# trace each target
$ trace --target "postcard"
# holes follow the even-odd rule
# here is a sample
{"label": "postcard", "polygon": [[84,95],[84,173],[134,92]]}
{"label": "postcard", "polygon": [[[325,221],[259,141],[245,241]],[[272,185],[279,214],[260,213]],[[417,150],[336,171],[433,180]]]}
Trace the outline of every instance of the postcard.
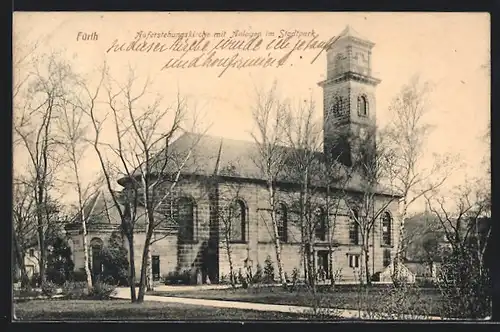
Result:
{"label": "postcard", "polygon": [[490,126],[490,17],[487,13],[255,12],[15,12],[13,16],[13,240],[13,319],[22,321],[79,320],[243,321],[346,320],[372,319],[399,320],[488,319],[491,315],[489,240],[491,231]]}

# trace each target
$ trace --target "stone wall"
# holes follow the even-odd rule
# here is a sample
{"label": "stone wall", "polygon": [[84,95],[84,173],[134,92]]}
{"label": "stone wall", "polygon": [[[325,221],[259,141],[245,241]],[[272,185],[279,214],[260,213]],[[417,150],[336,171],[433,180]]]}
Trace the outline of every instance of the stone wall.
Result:
{"label": "stone wall", "polygon": [[[241,268],[244,272],[246,258],[250,258],[254,267],[259,264],[263,267],[267,255],[276,264],[276,258],[267,189],[263,184],[244,182],[228,182],[220,184],[219,190],[220,196],[219,206],[221,211],[235,198],[241,199],[246,207],[246,241],[242,243],[229,243],[235,272]],[[152,245],[152,254],[160,256],[160,275],[165,275],[176,270],[201,269],[203,251],[210,239],[210,202],[207,189],[204,185],[194,181],[184,181],[175,189],[175,196],[179,197],[184,196],[192,198],[195,203],[195,241],[191,243],[178,244],[176,234],[170,234]],[[288,242],[282,244],[282,258],[285,272],[290,276],[295,267],[302,272],[301,243],[301,235],[297,213],[291,210],[292,202],[298,199],[298,192],[284,189],[277,192],[277,201],[284,203],[288,206]],[[357,279],[358,272],[349,267],[349,255],[361,255],[361,247],[349,243],[349,219],[345,206],[341,206],[337,217],[333,235],[334,241],[338,244],[334,253],[334,270],[342,269],[343,280]],[[370,240],[370,270],[372,274],[383,269],[383,251],[388,248],[394,256],[394,245],[387,248],[381,245],[381,220],[379,217],[373,228]],[[218,252],[214,259],[218,260],[219,275],[229,275],[229,266],[223,232],[224,228],[220,224]],[[81,236],[73,231],[71,236],[75,266],[75,269],[83,268],[83,252]],[[139,274],[145,233],[138,232],[135,236],[135,252],[136,270]],[[393,217],[392,230],[392,244],[397,243],[398,227],[397,221],[398,205],[396,200],[386,207]],[[118,229],[110,224],[109,230],[89,230],[88,241],[97,236],[106,244],[112,231]],[[316,244],[316,250],[328,250],[327,242]],[[317,196],[312,199],[318,205],[324,204],[324,197]],[[376,209],[382,207],[386,198],[380,196]],[[164,236],[158,232],[154,238]],[[364,265],[360,262],[360,267]]]}

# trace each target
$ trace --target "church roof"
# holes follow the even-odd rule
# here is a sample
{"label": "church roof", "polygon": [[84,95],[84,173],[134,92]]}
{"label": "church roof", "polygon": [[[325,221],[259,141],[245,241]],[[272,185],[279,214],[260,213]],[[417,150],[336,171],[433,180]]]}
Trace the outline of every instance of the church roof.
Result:
{"label": "church roof", "polygon": [[[165,166],[164,158],[158,157],[152,159],[152,173],[167,173],[161,170],[170,169],[177,170],[179,164],[185,163],[181,170],[182,174],[209,176],[215,175],[259,181],[266,179],[258,163],[259,147],[257,143],[242,140],[238,140],[215,136],[190,133],[185,133],[169,145],[167,166]],[[285,163],[277,179],[283,183],[297,183],[291,163]],[[358,174],[353,174],[346,189],[357,191],[362,191],[362,177]],[[319,187],[324,186],[324,182],[321,178],[323,174],[312,174],[312,184]],[[285,154],[292,156],[293,149],[289,147],[278,146]],[[316,161],[320,161],[324,156],[322,152],[314,152]],[[128,179],[122,178],[118,182],[123,185]],[[134,176],[141,175],[139,168],[134,172]],[[379,189],[380,194],[393,195],[380,189]]]}
{"label": "church roof", "polygon": [[[121,223],[121,217],[112,196],[107,188],[105,188],[96,192],[87,202],[84,207],[85,215],[87,219],[87,228],[92,230],[93,226],[102,227],[103,225],[107,225],[111,227],[115,227]],[[135,221],[135,224],[139,226],[144,226],[146,223],[146,215],[143,206],[139,205],[134,212],[130,212]],[[72,222],[67,225],[67,228],[80,228],[80,224],[79,213],[73,220]],[[125,211],[124,206],[122,203],[122,196],[120,192],[116,191],[114,193],[123,212]],[[165,216],[157,212],[156,221],[161,219],[168,220]]]}
{"label": "church roof", "polygon": [[[116,224],[120,223],[120,217],[118,212],[115,208],[115,204],[111,195],[107,189],[100,189],[88,199],[83,208],[84,215],[87,219],[89,224]],[[72,223],[80,223],[80,212],[73,219]]]}

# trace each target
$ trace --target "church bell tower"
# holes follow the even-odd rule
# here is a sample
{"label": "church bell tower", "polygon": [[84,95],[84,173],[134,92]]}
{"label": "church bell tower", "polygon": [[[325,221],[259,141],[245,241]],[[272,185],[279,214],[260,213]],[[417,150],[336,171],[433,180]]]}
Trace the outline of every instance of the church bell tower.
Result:
{"label": "church bell tower", "polygon": [[324,153],[348,166],[352,166],[355,152],[358,142],[365,142],[371,137],[376,124],[376,107],[375,88],[381,81],[372,76],[371,55],[374,43],[362,37],[348,25],[340,34],[337,40],[327,52],[327,79],[317,84],[323,88],[324,104]]}

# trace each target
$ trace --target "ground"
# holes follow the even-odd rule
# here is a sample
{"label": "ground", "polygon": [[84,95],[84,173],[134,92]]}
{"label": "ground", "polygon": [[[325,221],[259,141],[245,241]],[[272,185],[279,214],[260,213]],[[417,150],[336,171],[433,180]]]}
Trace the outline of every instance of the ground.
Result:
{"label": "ground", "polygon": [[107,300],[103,301],[89,300],[34,300],[14,303],[15,319],[22,320],[125,320],[216,320],[221,321],[233,320],[237,321],[246,320],[302,320],[311,319],[311,316],[289,313],[267,312],[248,310],[210,308],[201,306],[155,302],[145,302],[141,304],[133,304],[125,300]]}
{"label": "ground", "polygon": [[434,315],[439,316],[439,305],[440,297],[437,289],[414,289],[396,290],[391,287],[374,287],[367,289],[361,289],[357,287],[343,287],[337,286],[336,290],[331,290],[327,287],[319,287],[317,296],[313,296],[312,292],[305,289],[285,290],[280,287],[254,287],[247,289],[237,289],[185,291],[152,292],[148,294],[153,295],[221,300],[238,301],[260,303],[305,306],[311,306],[318,305],[322,307],[362,310],[371,310],[378,312],[400,313],[401,309],[405,314],[424,315]]}

